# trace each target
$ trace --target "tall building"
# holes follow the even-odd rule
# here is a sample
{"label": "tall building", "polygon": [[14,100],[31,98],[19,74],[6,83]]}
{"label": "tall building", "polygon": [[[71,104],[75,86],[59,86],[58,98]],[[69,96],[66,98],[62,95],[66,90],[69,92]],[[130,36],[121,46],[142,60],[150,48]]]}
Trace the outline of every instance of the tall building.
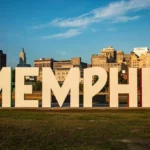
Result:
{"label": "tall building", "polygon": [[124,62],[126,65],[126,66],[130,67],[131,65],[130,66],[131,58],[131,54],[124,54]]}
{"label": "tall building", "polygon": [[123,63],[124,59],[124,52],[120,50],[121,51],[117,51],[116,54],[116,61],[119,63]]}
{"label": "tall building", "polygon": [[68,74],[69,70],[73,67],[76,67],[80,69],[80,81],[82,81],[83,77],[83,69],[86,68],[87,68],[87,63],[82,62],[80,57],[74,57],[76,58],[71,58],[71,60],[62,60],[55,62],[54,62],[53,66],[53,70],[55,74],[55,76],[57,80],[57,81],[62,82],[64,82],[65,79]]}
{"label": "tall building", "polygon": [[[109,68],[118,68],[118,71],[121,71],[123,66],[123,57],[124,53],[121,51],[116,52],[116,50],[111,46],[110,46],[107,48],[102,49],[102,51],[98,54],[93,54],[91,60],[92,67],[97,66],[104,68],[107,71],[109,71]],[[117,56],[117,61],[116,59]]]}
{"label": "tall building", "polygon": [[108,68],[118,68],[119,72],[120,71],[126,72],[128,67],[133,68],[150,68],[150,52],[148,48],[147,47],[139,48],[134,48],[134,50],[129,54],[124,54],[124,52],[120,50],[117,50],[117,51],[111,46],[107,47],[109,48],[104,48],[101,52],[100,54],[96,54],[92,55],[92,57],[91,62],[92,66],[99,66],[103,68],[107,71],[110,69]]}
{"label": "tall building", "polygon": [[101,51],[101,55],[105,55],[107,58],[107,62],[111,62],[109,63],[115,62],[116,57],[116,53],[115,49],[111,46],[108,46],[108,48],[103,48]]}
{"label": "tall building", "polygon": [[31,67],[31,65],[26,63],[27,61],[26,54],[24,50],[24,49],[23,47],[19,55],[19,65],[18,63],[17,67]]}
{"label": "tall building", "polygon": [[0,69],[1,71],[2,67],[6,67],[6,63],[7,59],[6,53],[5,55],[1,49],[0,51]]}
{"label": "tall building", "polygon": [[34,67],[39,67],[39,76],[37,78],[38,81],[42,81],[42,68],[44,67],[48,67],[52,69],[58,82],[63,82],[65,79],[70,69],[70,68],[74,67],[78,67],[80,69],[81,75],[81,79],[83,76],[83,69],[86,68],[87,68],[87,64],[83,62],[81,62],[81,58],[77,57],[75,58],[70,59],[72,60],[63,60],[57,61],[51,58],[42,58],[38,60],[34,60]]}
{"label": "tall building", "polygon": [[137,48],[133,48],[135,49],[131,52],[130,57],[130,67],[135,68],[149,68],[150,66],[150,52],[148,48],[146,47],[141,47]]}
{"label": "tall building", "polygon": [[135,68],[150,68],[150,52],[149,51],[144,54],[141,54],[139,57],[137,54],[133,53],[131,53],[130,67]]}
{"label": "tall building", "polygon": [[137,48],[134,48],[133,52],[139,57],[143,54],[143,55],[147,55],[145,54],[150,50],[146,47],[141,47]]}
{"label": "tall building", "polygon": [[23,64],[26,64],[26,54],[24,50],[24,49],[23,47],[21,53],[20,51],[19,64],[25,65]]}
{"label": "tall building", "polygon": [[42,81],[42,68],[44,67],[48,67],[53,69],[53,62],[54,62],[56,61],[51,58],[41,58],[38,60],[34,60],[34,67],[39,67],[39,76],[37,77],[37,81]]}

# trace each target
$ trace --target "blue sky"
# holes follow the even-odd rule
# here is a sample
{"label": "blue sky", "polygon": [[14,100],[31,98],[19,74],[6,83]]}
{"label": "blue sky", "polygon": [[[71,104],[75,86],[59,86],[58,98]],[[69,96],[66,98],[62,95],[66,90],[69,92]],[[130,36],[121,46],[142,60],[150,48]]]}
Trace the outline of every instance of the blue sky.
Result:
{"label": "blue sky", "polygon": [[126,53],[130,53],[134,47],[150,47],[150,0],[79,0],[33,0],[35,1],[27,0],[0,0],[0,48],[8,55],[7,66],[15,67],[19,60],[19,53],[23,47],[27,54],[27,62],[33,65],[33,61],[42,57],[58,59],[69,59],[72,57],[82,57],[82,61],[90,63],[91,55],[94,54],[99,53],[102,48],[112,45],[116,50],[122,50]]}

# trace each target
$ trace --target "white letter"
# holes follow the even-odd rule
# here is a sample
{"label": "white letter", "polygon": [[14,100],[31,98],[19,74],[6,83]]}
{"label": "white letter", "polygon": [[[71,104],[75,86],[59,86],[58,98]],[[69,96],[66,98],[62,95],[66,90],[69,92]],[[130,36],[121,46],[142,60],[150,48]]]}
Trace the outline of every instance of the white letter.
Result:
{"label": "white letter", "polygon": [[11,107],[11,101],[12,91],[11,87],[12,89],[11,82],[11,68],[9,67],[3,67],[1,71],[0,72],[0,91],[2,91],[2,107]]}
{"label": "white letter", "polygon": [[[106,83],[107,79],[107,75],[106,71],[102,68],[98,67],[91,67],[93,68],[84,69],[84,107],[92,107],[92,100],[93,96],[97,94],[104,86]],[[97,82],[92,86],[92,77],[95,75],[97,75],[99,78]]]}
{"label": "white letter", "polygon": [[79,83],[80,75],[79,68],[71,68],[68,75],[63,84],[62,87],[60,87],[51,69],[52,68],[43,68],[43,78],[42,76],[43,81],[41,82],[43,82],[42,99],[42,107],[51,107],[51,90],[52,90],[57,100],[60,107],[62,107],[62,106],[67,95],[70,89],[70,103],[71,107],[79,107]]}
{"label": "white letter", "polygon": [[36,100],[24,100],[24,95],[25,93],[30,94],[32,94],[32,86],[30,85],[24,85],[25,80],[25,76],[38,76],[38,74],[39,68],[35,67],[37,68],[21,68],[18,67],[14,70],[16,70],[16,83],[15,98],[15,107],[38,107],[38,101]]}
{"label": "white letter", "polygon": [[129,94],[129,107],[137,107],[137,68],[129,68],[129,73],[128,78],[129,84],[118,84],[118,68],[110,68],[110,74],[109,85],[110,93],[109,91],[110,103],[110,107],[118,107],[118,96],[119,92],[121,94]]}
{"label": "white letter", "polygon": [[141,88],[140,92],[141,96],[141,101],[140,99],[141,103],[141,107],[150,107],[150,68],[142,68],[141,71]]}

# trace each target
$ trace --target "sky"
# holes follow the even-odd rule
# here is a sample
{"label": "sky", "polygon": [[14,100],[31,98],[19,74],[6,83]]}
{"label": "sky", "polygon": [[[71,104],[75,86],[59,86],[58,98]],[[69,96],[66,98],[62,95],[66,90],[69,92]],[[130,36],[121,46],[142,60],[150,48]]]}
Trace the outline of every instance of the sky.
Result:
{"label": "sky", "polygon": [[52,58],[56,60],[65,59],[69,59],[73,57],[81,57],[83,62],[91,63],[91,54],[98,54],[102,49],[111,45],[117,50],[122,50],[126,53],[130,53],[134,47],[150,47],[150,0],[32,0],[0,0],[0,49],[7,54],[7,66],[15,67],[19,61],[19,54],[22,48],[24,48],[27,56],[27,63],[33,65],[34,59],[45,58]]}

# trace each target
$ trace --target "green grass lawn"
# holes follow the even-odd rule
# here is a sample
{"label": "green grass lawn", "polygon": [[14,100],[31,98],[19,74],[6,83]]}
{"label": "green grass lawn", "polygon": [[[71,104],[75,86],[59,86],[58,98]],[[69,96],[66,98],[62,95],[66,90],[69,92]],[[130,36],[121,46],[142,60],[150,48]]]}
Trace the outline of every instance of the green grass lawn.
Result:
{"label": "green grass lawn", "polygon": [[14,149],[18,150],[35,150],[39,149],[64,150],[104,150],[115,149],[144,150],[150,150],[150,110],[123,110],[81,110],[47,110],[43,111],[39,110],[0,110],[0,150]]}

